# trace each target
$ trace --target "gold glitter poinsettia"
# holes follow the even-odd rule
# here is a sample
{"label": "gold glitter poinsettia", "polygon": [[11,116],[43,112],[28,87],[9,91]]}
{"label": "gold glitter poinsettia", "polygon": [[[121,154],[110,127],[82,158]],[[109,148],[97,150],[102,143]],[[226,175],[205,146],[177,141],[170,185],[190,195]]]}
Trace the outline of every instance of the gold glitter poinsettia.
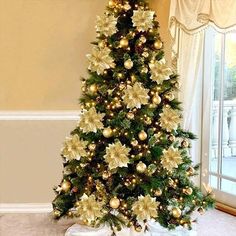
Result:
{"label": "gold glitter poinsettia", "polygon": [[80,120],[78,124],[81,129],[82,129],[84,133],[92,132],[96,133],[98,129],[102,129],[104,127],[102,121],[105,114],[101,113],[97,113],[96,109],[93,107],[88,110],[85,110],[81,116]]}
{"label": "gold glitter poinsettia", "polygon": [[110,170],[114,169],[118,167],[127,167],[129,160],[128,156],[130,151],[130,148],[128,148],[124,145],[122,145],[120,141],[115,142],[117,143],[109,144],[109,145],[106,149],[106,153],[104,157],[106,162],[108,163],[108,166]]}
{"label": "gold glitter poinsettia", "polygon": [[182,163],[183,162],[180,151],[176,148],[170,147],[168,150],[164,150],[161,159],[161,163],[163,167],[164,168],[171,172],[174,168],[178,168],[178,165]]}
{"label": "gold glitter poinsettia", "polygon": [[137,201],[133,204],[132,209],[133,213],[137,216],[137,219],[141,221],[145,220],[149,220],[152,218],[156,218],[158,215],[157,209],[160,203],[154,198],[151,198],[150,195],[146,195],[145,197],[143,196],[139,196]]}
{"label": "gold glitter poinsettia", "polygon": [[149,89],[145,89],[142,85],[141,83],[137,82],[132,86],[128,85],[124,95],[123,98],[122,96],[124,103],[128,106],[126,107],[131,109],[136,107],[137,108],[141,108],[141,105],[145,105],[148,104],[149,94],[148,96]]}
{"label": "gold glitter poinsettia", "polygon": [[97,16],[96,24],[96,28],[97,32],[101,33],[108,37],[109,36],[111,36],[117,32],[117,26],[116,28],[117,22],[117,18],[112,15],[104,15],[102,16]]}
{"label": "gold glitter poinsettia", "polygon": [[160,115],[160,124],[162,128],[168,130],[166,131],[170,132],[177,129],[179,124],[181,120],[180,116],[178,111],[171,109],[173,108],[166,107],[162,109],[164,110],[163,111]]}
{"label": "gold glitter poinsettia", "polygon": [[94,195],[87,196],[86,194],[83,194],[80,201],[77,203],[77,207],[76,209],[80,219],[86,221],[90,222],[94,221],[98,218],[102,217],[103,216],[103,212],[102,211],[104,203],[100,201],[97,201]]}
{"label": "gold glitter poinsettia", "polygon": [[97,72],[98,75],[103,74],[106,69],[114,68],[115,66],[114,60],[110,55],[111,51],[110,49],[106,47],[100,48],[96,46],[92,48],[92,53],[87,55],[87,57],[89,61],[89,65],[88,69],[93,72]]}
{"label": "gold glitter poinsettia", "polygon": [[153,27],[153,20],[155,12],[154,11],[138,9],[133,11],[134,12],[132,18],[133,26],[136,27],[139,32],[144,32],[148,30]]}
{"label": "gold glitter poinsettia", "polygon": [[86,141],[80,140],[79,136],[76,134],[71,137],[67,137],[62,150],[62,155],[68,159],[69,160],[75,159],[79,160],[82,157],[87,155],[86,149],[88,142]]}
{"label": "gold glitter poinsettia", "polygon": [[169,80],[170,78],[171,73],[172,75],[172,70],[167,66],[164,60],[160,60],[162,61],[156,61],[152,63],[149,64],[149,65],[151,72],[151,78],[152,80],[157,82],[157,84],[162,84],[164,80]]}

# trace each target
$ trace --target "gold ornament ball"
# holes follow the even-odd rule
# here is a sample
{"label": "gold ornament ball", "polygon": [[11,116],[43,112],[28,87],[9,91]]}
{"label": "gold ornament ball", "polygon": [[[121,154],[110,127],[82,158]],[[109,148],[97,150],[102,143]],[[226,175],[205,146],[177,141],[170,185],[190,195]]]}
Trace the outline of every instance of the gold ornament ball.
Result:
{"label": "gold ornament ball", "polygon": [[109,203],[110,207],[114,209],[118,209],[120,205],[120,200],[116,197],[115,197],[111,199]]}
{"label": "gold ornament ball", "polygon": [[130,119],[134,119],[134,113],[130,112],[127,113],[127,118]]}
{"label": "gold ornament ball", "polygon": [[98,45],[100,48],[104,48],[106,45],[105,41],[100,41],[98,44]]}
{"label": "gold ornament ball", "polygon": [[110,0],[108,3],[108,4],[110,8],[114,8],[116,5],[115,1],[114,0]]}
{"label": "gold ornament ball", "polygon": [[193,189],[190,187],[186,187],[188,188],[183,189],[183,193],[187,195],[191,195],[193,193]]}
{"label": "gold ornament ball", "polygon": [[111,128],[109,126],[107,129],[106,127],[103,131],[103,136],[107,138],[110,138],[112,136],[113,132]]}
{"label": "gold ornament ball", "polygon": [[62,190],[66,192],[68,192],[69,191],[71,187],[71,183],[68,181],[63,181],[63,183],[61,185]]}
{"label": "gold ornament ball", "polygon": [[187,174],[191,176],[192,175],[195,173],[195,169],[191,166],[187,169]]}
{"label": "gold ornament ball", "polygon": [[169,93],[165,95],[166,99],[170,100],[168,101],[172,101],[176,98],[175,97],[173,93]]}
{"label": "gold ornament ball", "polygon": [[104,171],[102,175],[102,177],[105,181],[106,180],[110,177],[110,173],[108,171]]}
{"label": "gold ornament ball", "polygon": [[182,212],[178,207],[174,207],[172,210],[172,215],[176,218],[180,218],[180,217],[182,213]]}
{"label": "gold ornament ball", "polygon": [[201,207],[198,209],[198,211],[201,215],[205,213],[205,209]]}
{"label": "gold ornament ball", "polygon": [[162,195],[162,191],[159,187],[158,189],[156,189],[154,193],[156,197],[157,196],[158,197]]}
{"label": "gold ornament ball", "polygon": [[135,228],[136,233],[137,232],[141,232],[142,230],[142,229],[141,225],[136,225]]}
{"label": "gold ornament ball", "polygon": [[141,131],[138,135],[139,139],[142,141],[146,140],[147,138],[147,133],[145,131]]}
{"label": "gold ornament ball", "polygon": [[92,93],[96,93],[98,89],[96,84],[92,84],[91,86],[90,84],[89,91]]}
{"label": "gold ornament ball", "polygon": [[156,40],[154,44],[154,47],[157,49],[161,49],[163,45],[164,44],[160,41],[162,40]]}
{"label": "gold ornament ball", "polygon": [[90,145],[89,143],[89,147],[88,145],[90,151],[94,151],[96,148],[96,144],[92,143]]}
{"label": "gold ornament ball", "polygon": [[129,59],[124,62],[124,67],[129,70],[130,69],[133,67],[133,63],[131,59]]}
{"label": "gold ornament ball", "polygon": [[136,147],[138,145],[138,141],[136,140],[132,140],[131,143],[132,146]]}
{"label": "gold ornament ball", "polygon": [[181,147],[188,148],[189,146],[189,142],[187,140],[183,140],[185,141],[182,141],[181,145],[183,146]]}
{"label": "gold ornament ball", "polygon": [[140,161],[137,165],[136,168],[136,170],[140,173],[144,173],[145,172],[147,168],[146,164]]}
{"label": "gold ornament ball", "polygon": [[120,41],[120,47],[127,48],[129,46],[129,42],[128,39],[124,38],[123,37]]}
{"label": "gold ornament ball", "polygon": [[57,218],[61,216],[61,212],[60,211],[56,209],[56,210],[53,211],[54,218],[55,217]]}
{"label": "gold ornament ball", "polygon": [[157,95],[156,97],[155,95],[152,99],[152,101],[154,104],[158,104],[157,105],[161,103],[161,97]]}

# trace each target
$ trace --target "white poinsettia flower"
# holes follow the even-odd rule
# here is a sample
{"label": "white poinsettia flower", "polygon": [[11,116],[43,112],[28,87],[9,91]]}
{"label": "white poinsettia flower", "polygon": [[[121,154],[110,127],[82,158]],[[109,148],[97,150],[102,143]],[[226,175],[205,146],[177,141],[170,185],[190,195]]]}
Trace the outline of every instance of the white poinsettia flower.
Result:
{"label": "white poinsettia flower", "polygon": [[105,160],[108,164],[108,166],[110,170],[120,167],[127,167],[129,160],[128,156],[130,151],[130,148],[128,148],[124,145],[122,145],[120,141],[115,142],[117,143],[109,144],[109,145],[106,149],[106,153],[104,157]]}
{"label": "white poinsettia flower", "polygon": [[157,60],[152,63],[149,64],[149,65],[151,72],[151,79],[156,82],[158,83],[156,84],[161,84],[164,82],[162,81],[168,80],[170,79],[170,75],[172,75],[173,74],[171,69],[167,66],[165,60],[157,61]]}
{"label": "white poinsettia flower", "polygon": [[105,70],[116,67],[115,66],[114,59],[110,56],[111,50],[107,47],[105,47],[101,48],[96,46],[92,48],[92,53],[87,55],[87,57],[89,61],[89,65],[88,69],[93,72],[97,72],[98,75],[103,74]]}
{"label": "white poinsettia flower", "polygon": [[133,26],[136,27],[139,32],[143,32],[147,31],[152,28],[153,28],[153,21],[155,12],[154,11],[139,9],[137,10],[135,10],[134,9],[132,18]]}
{"label": "white poinsettia flower", "polygon": [[101,33],[108,37],[109,36],[111,36],[116,33],[118,29],[117,30],[116,24],[117,26],[117,18],[113,15],[108,15],[104,14],[103,16],[97,16],[96,24],[96,28],[97,32]]}
{"label": "white poinsettia flower", "polygon": [[88,142],[86,141],[80,140],[79,136],[77,134],[70,137],[67,137],[62,150],[62,155],[68,159],[69,160],[75,159],[79,160],[82,156],[83,157],[87,155],[86,149]]}
{"label": "white poinsettia flower", "polygon": [[97,131],[98,130],[103,128],[104,126],[102,122],[103,118],[104,118],[105,114],[101,113],[98,113],[95,108],[96,107],[93,107],[88,110],[83,111],[83,112],[81,115],[80,119],[78,123],[78,126],[82,129],[84,133],[92,132],[96,133]]}
{"label": "white poinsettia flower", "polygon": [[156,198],[153,198],[149,195],[145,195],[147,196],[140,196],[138,197],[138,201],[134,202],[133,206],[132,207],[133,214],[136,215],[138,220],[142,221],[145,220],[149,220],[152,218],[156,218],[158,215],[158,207],[160,203],[157,200],[156,202]]}
{"label": "white poinsettia flower", "polygon": [[148,104],[149,96],[148,94],[149,90],[144,88],[141,83],[137,82],[132,86],[128,85],[126,90],[123,92],[125,93],[123,97],[122,98],[127,107],[128,108],[132,109],[133,108],[141,108],[141,105],[145,105]]}
{"label": "white poinsettia flower", "polygon": [[163,167],[164,168],[172,173],[173,169],[178,168],[178,164],[179,166],[183,161],[181,156],[181,152],[176,148],[171,147],[167,150],[164,150],[161,159],[161,163]]}

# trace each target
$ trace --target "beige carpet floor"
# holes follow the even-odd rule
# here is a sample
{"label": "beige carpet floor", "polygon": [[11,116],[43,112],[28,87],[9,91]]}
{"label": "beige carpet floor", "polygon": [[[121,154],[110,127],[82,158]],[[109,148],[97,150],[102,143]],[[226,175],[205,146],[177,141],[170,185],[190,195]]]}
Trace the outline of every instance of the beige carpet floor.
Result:
{"label": "beige carpet floor", "polygon": [[[52,220],[48,214],[0,214],[0,236],[63,236],[67,228],[71,226],[74,222],[74,220],[68,220],[64,219],[56,223]],[[236,236],[236,217],[232,216],[216,210],[208,211],[205,215],[198,217],[198,227],[197,225],[198,236]]]}

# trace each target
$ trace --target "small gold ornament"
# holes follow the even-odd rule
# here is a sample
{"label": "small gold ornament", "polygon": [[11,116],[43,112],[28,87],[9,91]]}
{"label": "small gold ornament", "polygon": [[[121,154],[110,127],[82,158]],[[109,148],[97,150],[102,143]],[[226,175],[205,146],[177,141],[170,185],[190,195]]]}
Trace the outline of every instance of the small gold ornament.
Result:
{"label": "small gold ornament", "polygon": [[178,207],[174,207],[172,210],[172,214],[174,217],[175,218],[180,218],[180,217],[182,213],[182,212]]}
{"label": "small gold ornament", "polygon": [[130,69],[133,67],[133,63],[131,59],[129,59],[124,62],[124,67],[129,70]]}
{"label": "small gold ornament", "polygon": [[154,191],[154,195],[158,197],[162,195],[162,190],[159,188]]}
{"label": "small gold ornament", "polygon": [[134,140],[131,141],[131,145],[135,147],[138,145],[138,141],[134,139]]}
{"label": "small gold ornament", "polygon": [[103,41],[99,41],[98,45],[101,49],[102,48],[106,47],[106,42],[102,40]]}
{"label": "small gold ornament", "polygon": [[170,100],[168,101],[173,101],[175,98],[174,94],[170,92],[171,93],[169,93],[165,95],[166,99]]}
{"label": "small gold ornament", "polygon": [[118,209],[120,205],[120,201],[117,197],[113,197],[110,201],[109,203],[110,207],[114,209]]}
{"label": "small gold ornament", "polygon": [[126,116],[127,116],[128,119],[134,119],[134,113],[130,112],[128,112]]}
{"label": "small gold ornament", "polygon": [[147,134],[143,129],[138,135],[139,139],[142,141],[146,140],[147,138]]}
{"label": "small gold ornament", "polygon": [[191,195],[193,193],[193,189],[190,187],[186,187],[188,188],[183,189],[183,193],[187,195]]}
{"label": "small gold ornament", "polygon": [[91,86],[90,84],[89,91],[92,93],[96,93],[98,89],[98,88],[96,84],[92,84]]}
{"label": "small gold ornament", "polygon": [[187,173],[190,177],[191,176],[195,173],[195,169],[191,166],[187,169]]}
{"label": "small gold ornament", "polygon": [[90,151],[94,151],[96,148],[96,144],[92,143],[90,145],[89,143],[89,147],[88,145]]}
{"label": "small gold ornament", "polygon": [[142,232],[142,226],[140,225],[136,225],[135,227],[135,231],[138,232]]}
{"label": "small gold ornament", "polygon": [[140,161],[137,165],[136,168],[136,170],[140,173],[144,173],[145,172],[147,168],[146,164]]}
{"label": "small gold ornament", "polygon": [[159,50],[160,49],[162,48],[163,44],[161,41],[162,40],[156,40],[154,44],[154,47]]}
{"label": "small gold ornament", "polygon": [[181,146],[185,148],[188,148],[189,146],[189,142],[187,140],[183,140],[185,141],[182,141]]}
{"label": "small gold ornament", "polygon": [[71,187],[71,183],[68,181],[64,180],[62,184],[61,183],[61,187],[64,192],[68,192],[69,191]]}
{"label": "small gold ornament", "polygon": [[108,3],[108,4],[110,8],[114,8],[116,5],[115,1],[114,0],[110,0]]}
{"label": "small gold ornament", "polygon": [[111,176],[110,172],[106,171],[104,171],[102,175],[102,177],[105,181],[106,180]]}
{"label": "small gold ornament", "polygon": [[172,142],[176,141],[175,140],[175,136],[173,135],[171,135],[167,138]]}
{"label": "small gold ornament", "polygon": [[161,103],[161,97],[158,95],[157,95],[153,97],[152,100],[153,103],[158,105],[159,104]]}
{"label": "small gold ornament", "polygon": [[128,39],[124,38],[123,37],[120,41],[120,47],[125,48],[127,48],[129,45],[129,43]]}
{"label": "small gold ornament", "polygon": [[109,127],[105,128],[103,131],[103,135],[104,137],[109,138],[113,135],[113,132],[111,128]]}
{"label": "small gold ornament", "polygon": [[59,218],[61,216],[61,212],[59,210],[55,209],[53,212],[53,214],[55,218]]}
{"label": "small gold ornament", "polygon": [[198,209],[198,211],[201,215],[205,213],[205,209],[201,207]]}

